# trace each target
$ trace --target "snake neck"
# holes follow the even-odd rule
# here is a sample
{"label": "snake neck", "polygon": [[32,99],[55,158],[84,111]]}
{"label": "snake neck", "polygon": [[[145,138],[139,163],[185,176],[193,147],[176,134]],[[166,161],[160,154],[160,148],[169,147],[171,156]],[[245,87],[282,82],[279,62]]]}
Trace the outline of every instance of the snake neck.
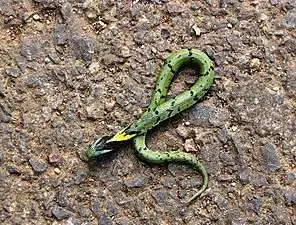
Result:
{"label": "snake neck", "polygon": [[126,141],[131,139],[136,136],[137,136],[144,132],[140,130],[142,129],[141,128],[137,129],[137,122],[133,122],[135,123],[132,123],[126,127],[122,129],[114,135],[111,139],[107,141],[107,143],[112,142],[117,142]]}

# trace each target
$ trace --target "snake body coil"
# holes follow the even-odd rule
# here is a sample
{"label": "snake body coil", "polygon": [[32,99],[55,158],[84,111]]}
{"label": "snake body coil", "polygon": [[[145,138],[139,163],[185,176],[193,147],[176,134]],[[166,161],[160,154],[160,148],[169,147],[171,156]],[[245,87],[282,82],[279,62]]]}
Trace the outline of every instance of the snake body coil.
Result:
{"label": "snake body coil", "polygon": [[[133,138],[134,145],[137,153],[142,160],[153,163],[160,163],[179,162],[189,164],[202,173],[203,179],[203,184],[199,191],[188,201],[191,202],[203,193],[206,189],[208,185],[208,175],[204,167],[200,162],[198,158],[190,154],[179,151],[167,152],[159,152],[150,150],[146,145],[145,140],[147,131],[161,122],[173,116],[190,107],[203,97],[212,85],[214,77],[214,67],[213,63],[206,54],[201,51],[194,49],[183,49],[172,53],[165,61],[161,71],[156,82],[156,87],[152,96],[151,101],[146,111],[142,114],[140,118],[121,130],[111,138],[107,137],[97,140],[90,146],[87,152],[87,156],[90,158],[96,156],[112,151],[115,143],[128,140]],[[199,78],[195,84],[190,89],[185,91],[171,99],[166,100],[168,90],[174,76],[185,66],[196,68],[200,74]]]}

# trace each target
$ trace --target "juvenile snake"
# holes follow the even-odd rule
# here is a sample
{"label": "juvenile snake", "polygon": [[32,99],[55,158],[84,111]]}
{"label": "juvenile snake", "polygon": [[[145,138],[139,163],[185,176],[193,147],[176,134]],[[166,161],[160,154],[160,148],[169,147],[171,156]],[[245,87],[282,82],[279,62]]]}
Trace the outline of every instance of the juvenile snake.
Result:
{"label": "juvenile snake", "polygon": [[[106,136],[93,142],[89,147],[87,153],[87,157],[90,158],[104,154],[114,150],[117,143],[131,139],[132,139],[137,153],[142,160],[152,163],[164,163],[179,162],[189,164],[200,172],[203,178],[203,186],[187,201],[190,203],[203,193],[207,189],[208,183],[208,175],[204,167],[197,157],[187,153],[179,151],[165,152],[161,151],[153,151],[148,148],[145,143],[147,131],[167,119],[194,105],[197,101],[203,97],[210,88],[213,82],[214,76],[214,64],[206,54],[201,51],[194,49],[183,49],[174,52],[166,59],[156,82],[156,87],[152,96],[151,101],[147,109],[140,117],[140,118],[121,130],[112,137]],[[174,76],[186,65],[195,69],[200,73],[199,78],[195,84],[190,89],[183,92],[173,98],[166,100],[168,90]]]}

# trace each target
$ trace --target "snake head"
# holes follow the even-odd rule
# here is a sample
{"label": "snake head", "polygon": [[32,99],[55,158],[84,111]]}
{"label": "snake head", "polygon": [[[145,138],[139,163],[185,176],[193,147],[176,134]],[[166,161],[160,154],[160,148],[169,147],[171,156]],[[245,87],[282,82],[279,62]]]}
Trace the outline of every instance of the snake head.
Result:
{"label": "snake head", "polygon": [[113,147],[112,143],[108,143],[108,140],[110,140],[110,138],[109,136],[105,136],[93,142],[89,147],[86,153],[87,157],[90,158],[96,157],[100,155],[108,153],[112,151],[113,151]]}

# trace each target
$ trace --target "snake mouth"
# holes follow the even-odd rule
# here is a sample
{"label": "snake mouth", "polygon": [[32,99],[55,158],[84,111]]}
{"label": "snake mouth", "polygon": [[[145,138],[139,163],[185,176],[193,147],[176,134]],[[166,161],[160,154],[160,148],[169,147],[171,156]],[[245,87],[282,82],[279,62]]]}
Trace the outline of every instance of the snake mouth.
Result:
{"label": "snake mouth", "polygon": [[89,147],[86,153],[86,156],[89,158],[91,158],[99,156],[110,152],[113,151],[115,146],[113,142],[107,142],[109,141],[111,137],[109,136],[105,136],[93,142]]}
{"label": "snake mouth", "polygon": [[92,145],[90,145],[86,153],[86,156],[89,158],[91,158],[99,156],[110,152],[114,150],[112,149],[98,149],[98,150],[92,147]]}

